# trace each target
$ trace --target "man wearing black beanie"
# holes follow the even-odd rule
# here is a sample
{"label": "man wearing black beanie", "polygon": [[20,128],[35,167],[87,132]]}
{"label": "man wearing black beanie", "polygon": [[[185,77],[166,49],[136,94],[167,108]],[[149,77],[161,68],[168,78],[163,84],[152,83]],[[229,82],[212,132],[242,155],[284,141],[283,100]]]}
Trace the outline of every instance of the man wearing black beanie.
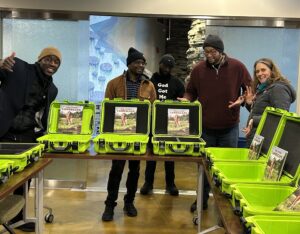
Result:
{"label": "man wearing black beanie", "polygon": [[126,60],[127,62],[127,66],[133,62],[137,60],[143,60],[145,64],[146,60],[143,54],[134,48],[132,47],[130,48],[129,48],[128,52],[128,56]]}
{"label": "man wearing black beanie", "polygon": [[[182,81],[175,77],[171,75],[172,70],[175,65],[175,61],[174,57],[170,54],[166,54],[161,57],[159,64],[159,72],[154,73],[151,80],[155,87],[158,99],[162,101],[167,99],[170,100],[175,100],[179,97],[182,97],[184,93],[184,85]],[[139,192],[143,195],[147,195],[152,193],[154,179],[154,175],[156,167],[156,161],[147,161],[146,165],[145,176],[145,182]],[[173,196],[177,196],[179,193],[177,188],[175,184],[174,162],[165,162],[165,174],[166,188],[166,192]]]}
{"label": "man wearing black beanie", "polygon": [[[121,75],[108,82],[105,94],[105,98],[113,99],[116,98],[128,99],[137,98],[141,100],[149,99],[152,103],[156,99],[156,95],[154,85],[142,74],[146,65],[146,60],[143,54],[137,50],[131,47],[128,51],[128,56],[126,60],[128,69]],[[105,210],[102,216],[102,221],[109,221],[113,220],[114,212],[114,208],[117,204],[116,202],[118,197],[119,187],[124,168],[126,161],[124,160],[113,160],[111,169],[109,175],[108,183],[107,187],[108,193],[105,203]],[[137,211],[134,205],[134,200],[137,189],[139,176],[140,161],[133,161],[129,160],[129,170],[126,183],[127,192],[124,197],[124,211],[129,217],[133,217],[137,216]]]}
{"label": "man wearing black beanie", "polygon": [[[239,131],[239,124],[240,106],[236,106],[231,109],[231,104],[237,100],[241,93],[246,90],[246,86],[250,86],[251,82],[251,77],[244,64],[236,59],[230,57],[224,53],[224,44],[221,38],[217,35],[208,35],[203,45],[206,61],[200,61],[193,69],[190,76],[190,80],[188,84],[183,98],[178,100],[188,100],[193,101],[198,99],[202,106],[202,137],[206,143],[206,147],[237,147]],[[209,186],[206,176],[204,180],[203,201],[202,208],[207,210],[209,194]],[[196,211],[196,202],[191,205],[191,212]]]}

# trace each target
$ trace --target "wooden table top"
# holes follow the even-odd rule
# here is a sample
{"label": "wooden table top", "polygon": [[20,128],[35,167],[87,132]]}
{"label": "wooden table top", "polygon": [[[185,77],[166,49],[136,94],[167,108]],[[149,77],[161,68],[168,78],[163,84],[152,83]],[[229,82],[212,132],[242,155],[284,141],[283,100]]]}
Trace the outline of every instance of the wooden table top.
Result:
{"label": "wooden table top", "polygon": [[146,152],[146,154],[144,155],[119,154],[98,154],[96,153],[92,150],[91,150],[84,153],[75,154],[69,153],[44,153],[43,157],[48,158],[61,158],[82,159],[88,159],[109,160],[130,160],[151,161],[176,161],[191,162],[202,163],[204,157],[188,156],[171,155],[163,156],[154,155],[150,152]]}
{"label": "wooden table top", "polygon": [[24,183],[31,178],[32,178],[39,172],[45,168],[52,160],[53,159],[47,158],[40,158],[38,161],[31,164],[26,167],[23,171],[15,173],[9,178],[7,182],[1,185],[0,186],[0,199],[4,198],[6,196]]}

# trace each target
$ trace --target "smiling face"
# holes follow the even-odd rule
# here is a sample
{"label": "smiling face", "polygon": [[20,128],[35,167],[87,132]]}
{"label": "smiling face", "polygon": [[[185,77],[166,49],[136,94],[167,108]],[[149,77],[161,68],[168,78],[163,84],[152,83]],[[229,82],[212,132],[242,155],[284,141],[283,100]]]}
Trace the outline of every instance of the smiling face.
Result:
{"label": "smiling face", "polygon": [[207,47],[204,48],[204,54],[207,60],[210,64],[215,64],[219,62],[222,54],[217,50],[215,48],[207,46]]}
{"label": "smiling face", "polygon": [[255,67],[255,76],[256,76],[258,80],[261,84],[266,82],[271,76],[272,72],[271,70],[266,64],[258,62]]}
{"label": "smiling face", "polygon": [[53,55],[49,55],[42,58],[39,62],[41,69],[44,74],[48,76],[53,76],[51,75],[55,74],[58,69],[60,65],[60,61],[59,58]]}
{"label": "smiling face", "polygon": [[146,64],[146,63],[143,59],[139,59],[134,61],[129,64],[128,63],[128,68],[132,74],[137,75],[141,75],[143,72],[145,68]]}

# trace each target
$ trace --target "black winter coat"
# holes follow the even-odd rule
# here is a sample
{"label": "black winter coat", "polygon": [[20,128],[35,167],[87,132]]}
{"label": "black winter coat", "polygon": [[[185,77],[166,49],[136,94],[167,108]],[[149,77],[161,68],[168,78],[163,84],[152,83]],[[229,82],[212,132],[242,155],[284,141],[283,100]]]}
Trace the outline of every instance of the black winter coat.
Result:
{"label": "black winter coat", "polygon": [[[21,59],[15,58],[15,64],[13,68],[13,72],[9,72],[5,70],[0,70],[0,82],[1,80],[0,89],[0,137],[7,133],[10,127],[13,120],[25,104],[26,98],[28,94],[33,82],[40,78],[36,68],[37,64],[29,64]],[[44,128],[46,128],[49,109],[51,103],[56,97],[58,92],[57,88],[53,83],[51,78],[51,82],[48,88],[46,103],[44,114],[42,118],[42,123]]]}

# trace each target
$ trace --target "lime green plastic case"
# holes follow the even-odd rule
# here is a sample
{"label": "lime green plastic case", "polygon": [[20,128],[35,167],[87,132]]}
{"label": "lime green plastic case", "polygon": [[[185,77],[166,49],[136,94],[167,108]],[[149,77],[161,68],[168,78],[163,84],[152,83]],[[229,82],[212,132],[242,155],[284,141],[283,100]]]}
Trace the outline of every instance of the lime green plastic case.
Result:
{"label": "lime green plastic case", "polygon": [[[169,100],[163,101],[156,100],[153,104],[152,121],[152,137],[151,141],[153,145],[153,153],[156,155],[172,155],[195,156],[200,156],[204,153],[205,141],[201,138],[202,130],[202,112],[201,105],[198,101],[192,102],[181,102]],[[189,131],[186,135],[176,134],[172,134],[168,133],[168,110],[174,110],[172,109],[184,110],[188,110],[189,115],[188,118]]]}
{"label": "lime green plastic case", "polygon": [[[101,119],[100,134],[94,138],[94,149],[96,153],[102,154],[111,153],[124,154],[128,154],[141,155],[146,153],[147,149],[147,145],[149,140],[150,124],[151,103],[147,100],[141,101],[137,99],[124,100],[116,98],[112,100],[104,99],[101,104]],[[117,108],[121,108],[123,107],[136,109],[136,129],[134,133],[130,132],[115,132],[114,129],[115,113]]]}
{"label": "lime green plastic case", "polygon": [[258,215],[260,216],[255,216],[247,217],[246,219],[247,225],[246,223],[248,233],[251,234],[298,234],[300,230],[300,217],[298,216],[293,217],[289,216],[272,216]]}
{"label": "lime green plastic case", "polygon": [[294,211],[274,211],[275,207],[286,199],[290,195],[296,190],[299,185],[297,181],[297,184],[285,185],[279,185],[245,184],[238,184],[232,185],[233,189],[233,193],[231,202],[233,206],[236,213],[241,216],[246,217],[254,215],[268,215],[277,216],[282,215],[295,216],[295,215],[300,217],[300,212]]}
{"label": "lime green plastic case", "polygon": [[216,162],[249,162],[247,163],[258,162],[264,163],[268,160],[266,156],[268,153],[269,147],[275,134],[277,128],[280,124],[283,115],[288,114],[287,110],[278,109],[271,107],[267,107],[264,112],[255,133],[264,137],[263,146],[262,144],[261,154],[258,160],[248,160],[249,148],[232,148],[210,147],[206,148],[206,156],[209,163],[210,168]]}
{"label": "lime green plastic case", "polygon": [[[37,139],[37,141],[44,144],[47,152],[59,152],[78,153],[82,153],[86,151],[90,147],[90,143],[92,136],[94,124],[94,117],[95,107],[94,103],[86,101],[72,102],[66,101],[62,102],[55,101],[51,103],[49,116],[48,119],[48,125],[47,134]],[[58,131],[58,127],[60,115],[60,109],[62,105],[68,106],[69,105],[83,107],[82,112],[82,121],[81,126],[80,133],[61,133]]]}
{"label": "lime green plastic case", "polygon": [[14,162],[13,168],[13,172],[16,171],[21,171],[29,164],[33,163],[38,160],[41,156],[44,149],[44,145],[43,144],[33,143],[0,143],[0,159],[10,160]]}
{"label": "lime green plastic case", "polygon": [[232,184],[243,183],[251,184],[252,183],[270,185],[288,185],[291,183],[295,183],[297,177],[300,173],[300,165],[299,167],[300,159],[299,155],[300,153],[300,117],[292,112],[288,115],[284,115],[280,125],[277,129],[274,137],[270,146],[267,157],[268,158],[274,145],[288,151],[287,159],[286,159],[282,175],[279,181],[267,181],[263,180],[266,164],[258,163],[221,162],[215,162],[212,171],[213,178],[215,182],[221,189],[225,193],[231,195],[232,193]]}
{"label": "lime green plastic case", "polygon": [[15,166],[14,168],[14,161],[10,160],[0,159],[0,184],[2,184],[6,182],[9,178],[11,174],[13,174]]}

